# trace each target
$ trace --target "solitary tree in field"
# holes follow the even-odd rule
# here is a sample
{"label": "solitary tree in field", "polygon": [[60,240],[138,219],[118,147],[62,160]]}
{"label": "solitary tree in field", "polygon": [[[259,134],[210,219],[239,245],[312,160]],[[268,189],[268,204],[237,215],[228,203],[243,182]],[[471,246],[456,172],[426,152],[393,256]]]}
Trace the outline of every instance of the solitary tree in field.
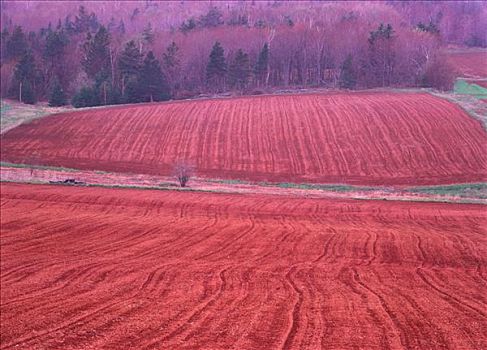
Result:
{"label": "solitary tree in field", "polygon": [[174,169],[174,174],[178,181],[180,185],[180,187],[186,187],[187,184],[190,178],[193,174],[193,167],[189,164],[187,162],[179,161],[176,165]]}

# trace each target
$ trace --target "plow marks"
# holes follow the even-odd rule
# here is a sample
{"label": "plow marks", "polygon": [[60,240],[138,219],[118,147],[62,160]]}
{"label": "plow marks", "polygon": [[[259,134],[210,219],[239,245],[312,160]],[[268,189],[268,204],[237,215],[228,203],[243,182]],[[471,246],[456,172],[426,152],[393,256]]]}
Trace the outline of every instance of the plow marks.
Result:
{"label": "plow marks", "polygon": [[158,349],[483,349],[486,345],[485,330],[487,326],[485,207],[477,205],[456,205],[370,201],[336,201],[266,196],[158,191],[142,191],[11,184],[1,184],[1,348],[106,349],[131,348]]}
{"label": "plow marks", "polygon": [[279,182],[345,183],[363,185],[422,185],[485,181],[487,161],[485,147],[487,136],[480,123],[470,117],[456,105],[428,94],[398,93],[337,93],[333,94],[263,96],[216,100],[194,101],[94,109],[51,116],[16,128],[1,136],[2,146],[1,160],[6,162],[58,166],[80,169],[165,175],[171,174],[176,163],[181,160],[192,163],[200,177]]}

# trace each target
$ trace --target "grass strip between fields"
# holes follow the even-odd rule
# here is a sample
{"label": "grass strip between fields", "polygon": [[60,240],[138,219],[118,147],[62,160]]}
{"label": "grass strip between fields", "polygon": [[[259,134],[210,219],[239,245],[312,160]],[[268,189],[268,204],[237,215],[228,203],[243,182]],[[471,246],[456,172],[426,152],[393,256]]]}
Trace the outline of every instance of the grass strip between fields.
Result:
{"label": "grass strip between fields", "polygon": [[[398,188],[378,186],[358,186],[343,184],[318,184],[292,183],[252,182],[235,179],[215,179],[195,178],[196,186],[181,188],[175,182],[165,181],[160,181],[154,184],[103,183],[86,183],[78,186],[111,188],[174,191],[225,193],[241,194],[246,193],[262,193],[258,190],[264,188],[270,189],[270,194],[274,190],[277,194],[307,196],[306,191],[313,192],[350,194],[345,198],[354,199],[364,199],[387,200],[448,202],[463,203],[484,203],[487,198],[487,183],[471,183],[444,185],[402,187]],[[0,162],[2,168],[38,169],[40,170],[65,172],[74,177],[81,170],[68,168],[50,166],[19,164]],[[71,184],[65,184],[61,182],[51,183],[45,179],[26,178],[17,180],[1,178],[1,182],[20,182],[36,184],[49,184],[65,186],[74,186]],[[116,176],[121,175],[120,179],[132,174],[124,174],[99,171],[88,171],[95,174]],[[215,184],[230,185],[225,187],[205,188],[209,184]],[[282,189],[288,189],[292,192],[278,192]],[[246,186],[246,191],[242,191],[240,184]]]}

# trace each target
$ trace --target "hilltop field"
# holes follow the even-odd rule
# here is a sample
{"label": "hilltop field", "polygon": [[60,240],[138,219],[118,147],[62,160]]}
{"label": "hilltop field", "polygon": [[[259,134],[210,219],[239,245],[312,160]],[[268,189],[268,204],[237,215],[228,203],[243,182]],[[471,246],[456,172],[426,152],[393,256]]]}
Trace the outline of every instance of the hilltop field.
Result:
{"label": "hilltop field", "polygon": [[125,106],[62,113],[28,123],[11,130],[2,136],[2,162],[45,165],[69,168],[160,175],[170,175],[176,163],[182,160],[192,164],[200,177],[276,182],[311,183],[340,183],[360,185],[431,185],[485,181],[487,135],[480,122],[472,118],[457,105],[426,93],[388,93],[360,92],[355,93],[339,93],[261,96]]}

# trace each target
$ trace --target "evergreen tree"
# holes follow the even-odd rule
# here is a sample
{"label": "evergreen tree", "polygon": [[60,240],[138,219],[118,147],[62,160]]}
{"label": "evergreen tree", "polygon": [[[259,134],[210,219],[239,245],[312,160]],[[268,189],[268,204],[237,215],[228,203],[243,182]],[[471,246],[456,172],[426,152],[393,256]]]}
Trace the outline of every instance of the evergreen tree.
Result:
{"label": "evergreen tree", "polygon": [[225,78],[227,72],[227,68],[224,56],[224,50],[220,43],[217,41],[214,45],[210,54],[210,58],[209,62],[207,66],[206,73],[207,82],[209,86],[216,86],[217,90],[221,88],[224,84]]}
{"label": "evergreen tree", "polygon": [[6,50],[5,57],[10,60],[11,59],[17,59],[22,57],[25,53],[28,48],[28,45],[26,37],[23,31],[21,26],[15,26],[13,33],[9,36],[8,40],[5,45],[6,45]]}
{"label": "evergreen tree", "polygon": [[169,80],[170,85],[172,89],[177,88],[178,84],[176,81],[179,75],[178,73],[180,65],[179,49],[174,40],[166,49],[166,53],[163,53],[163,58],[162,62],[164,70]]}
{"label": "evergreen tree", "polygon": [[386,86],[392,84],[392,76],[395,58],[394,56],[393,43],[395,37],[393,27],[389,24],[385,25],[381,23],[377,30],[370,32],[369,40],[369,66],[367,70],[371,76],[369,80],[374,81],[376,85]]}
{"label": "evergreen tree", "polygon": [[211,7],[206,15],[201,16],[199,22],[202,27],[216,27],[225,23],[223,21],[222,18],[222,13],[215,7]]}
{"label": "evergreen tree", "polygon": [[196,22],[194,18],[191,18],[186,21],[183,21],[183,22],[180,27],[181,32],[186,33],[196,28]]}
{"label": "evergreen tree", "polygon": [[254,71],[256,77],[258,81],[262,84],[266,81],[265,80],[268,70],[269,58],[269,50],[268,45],[266,42],[259,54],[258,58]]}
{"label": "evergreen tree", "polygon": [[67,104],[67,98],[65,93],[62,87],[57,79],[55,79],[53,86],[50,93],[49,100],[49,106],[63,106]]}
{"label": "evergreen tree", "polygon": [[35,103],[36,99],[33,87],[36,79],[36,70],[35,65],[34,58],[31,51],[26,51],[20,60],[15,67],[13,91],[15,96],[17,97],[19,101],[32,104]]}
{"label": "evergreen tree", "polygon": [[351,89],[355,87],[356,83],[356,76],[355,72],[353,68],[352,56],[349,54],[342,64],[341,67],[340,77],[339,80],[339,84],[341,88]]}
{"label": "evergreen tree", "polygon": [[54,31],[50,30],[47,35],[43,53],[44,58],[51,60],[58,58],[64,55],[64,51],[68,43],[68,38],[63,30],[58,30]]}
{"label": "evergreen tree", "polygon": [[418,24],[416,28],[420,31],[427,32],[433,34],[439,34],[440,32],[439,28],[438,27],[434,22],[430,20],[429,24],[427,25],[421,22]]}
{"label": "evergreen tree", "polygon": [[64,25],[64,29],[65,29],[68,35],[72,35],[76,33],[76,30],[75,25],[71,19],[71,15],[69,15],[65,17]]}
{"label": "evergreen tree", "polygon": [[49,31],[47,35],[43,49],[43,57],[47,67],[47,77],[48,81],[52,79],[53,76],[60,80],[61,80],[65,74],[65,54],[66,48],[68,44],[68,38],[66,32],[61,28],[59,28],[54,31]]}
{"label": "evergreen tree", "polygon": [[1,57],[1,62],[3,63],[7,58],[7,47],[6,43],[8,42],[10,34],[7,28],[5,28],[2,30],[1,37],[1,41],[0,39],[1,45],[0,53]]}
{"label": "evergreen tree", "polygon": [[126,32],[124,23],[122,19],[121,19],[117,28],[117,32],[122,35],[126,34],[124,33]]}
{"label": "evergreen tree", "polygon": [[147,102],[168,100],[170,97],[169,87],[163,73],[159,61],[155,57],[152,51],[149,51],[146,56],[142,67],[139,81],[140,90],[140,94],[142,101]]}
{"label": "evergreen tree", "polygon": [[79,8],[78,14],[75,18],[74,27],[74,31],[77,33],[84,33],[90,31],[96,31],[100,26],[100,25],[96,16],[94,13],[88,14],[84,6],[82,4]]}
{"label": "evergreen tree", "polygon": [[142,60],[143,56],[140,53],[137,47],[135,42],[132,40],[127,43],[118,60],[118,67],[121,79],[122,89],[121,93],[124,94],[127,82],[132,80],[136,80],[140,72],[142,64]]}
{"label": "evergreen tree", "polygon": [[21,102],[28,104],[34,104],[38,101],[37,100],[33,87],[30,81],[26,81],[22,84],[21,95]]}
{"label": "evergreen tree", "polygon": [[101,105],[100,104],[99,94],[96,88],[87,87],[83,87],[80,91],[75,94],[72,99],[72,105],[77,108],[95,106]]}
{"label": "evergreen tree", "polygon": [[101,26],[93,38],[88,33],[87,40],[83,48],[84,52],[84,56],[82,59],[82,65],[89,78],[95,79],[98,85],[107,80],[111,75],[110,48],[109,49],[110,41],[109,34],[104,26]]}
{"label": "evergreen tree", "polygon": [[166,52],[163,55],[163,63],[164,67],[170,69],[175,68],[179,66],[180,62],[178,54],[179,49],[175,42],[174,41],[166,48]]}
{"label": "evergreen tree", "polygon": [[236,55],[234,60],[230,66],[229,71],[229,75],[230,83],[232,87],[236,87],[239,89],[243,89],[247,86],[250,76],[250,66],[248,54],[244,53],[240,48]]}

